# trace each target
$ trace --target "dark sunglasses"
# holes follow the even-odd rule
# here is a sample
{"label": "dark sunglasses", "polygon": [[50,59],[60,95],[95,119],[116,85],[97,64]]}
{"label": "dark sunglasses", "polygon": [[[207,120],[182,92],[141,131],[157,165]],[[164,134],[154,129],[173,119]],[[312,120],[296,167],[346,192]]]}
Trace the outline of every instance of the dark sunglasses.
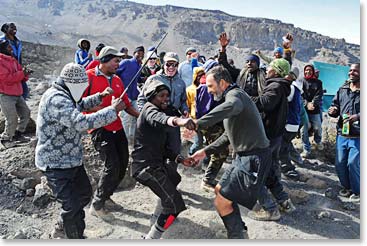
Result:
{"label": "dark sunglasses", "polygon": [[147,60],[156,60],[158,58],[150,58]]}
{"label": "dark sunglasses", "polygon": [[169,67],[178,67],[178,63],[166,63],[166,66]]}

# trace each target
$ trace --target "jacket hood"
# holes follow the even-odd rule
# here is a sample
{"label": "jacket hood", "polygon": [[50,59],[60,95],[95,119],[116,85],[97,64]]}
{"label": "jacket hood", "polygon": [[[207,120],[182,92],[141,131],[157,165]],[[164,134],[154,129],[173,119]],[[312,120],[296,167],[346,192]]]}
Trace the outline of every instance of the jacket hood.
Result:
{"label": "jacket hood", "polygon": [[85,41],[88,43],[88,49],[87,50],[91,49],[90,48],[90,41],[86,39],[79,39],[77,43],[78,47],[82,49],[81,44],[84,40]]}
{"label": "jacket hood", "polygon": [[156,94],[165,89],[170,93],[170,88],[162,82],[158,80],[155,79],[151,81],[146,89],[145,88],[144,95],[147,99],[149,102]]}
{"label": "jacket hood", "polygon": [[290,88],[291,82],[287,80],[284,78],[279,77],[277,78],[270,78],[266,80],[266,86],[267,86],[273,83],[278,83],[280,87],[281,86],[286,92],[288,96],[290,92]]}
{"label": "jacket hood", "polygon": [[204,68],[202,67],[195,67],[193,70],[193,79],[192,84],[194,84],[195,80],[196,82],[197,77],[200,72],[204,72]]}
{"label": "jacket hood", "polygon": [[292,86],[293,85],[299,89],[302,95],[303,91],[303,82],[300,80],[296,80],[292,82]]}

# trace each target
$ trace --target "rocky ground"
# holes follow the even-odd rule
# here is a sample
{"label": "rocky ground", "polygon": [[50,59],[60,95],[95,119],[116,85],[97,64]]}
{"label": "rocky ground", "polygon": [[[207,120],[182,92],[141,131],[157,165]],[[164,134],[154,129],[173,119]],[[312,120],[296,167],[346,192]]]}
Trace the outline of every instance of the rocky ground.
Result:
{"label": "rocky ground", "polygon": [[[303,165],[296,167],[300,174],[300,179],[296,181],[283,177],[283,182],[298,210],[290,214],[283,214],[280,220],[276,222],[267,222],[253,221],[246,216],[248,210],[241,207],[242,217],[248,226],[250,239],[360,239],[360,205],[338,196],[339,184],[333,163],[335,149],[334,145],[333,124],[326,118],[324,125],[326,133],[324,137],[325,151],[314,151],[315,155],[310,159],[306,160]],[[34,145],[28,145],[0,151],[0,238],[5,239],[48,239],[58,215],[59,205],[53,198],[42,177],[42,173],[37,170],[34,165]],[[148,232],[150,215],[153,211],[156,198],[154,194],[144,186],[134,182],[131,178],[127,178],[112,198],[122,206],[112,212],[116,219],[110,223],[104,222],[86,212],[86,229],[85,234],[88,239],[139,239]],[[178,221],[163,236],[167,239],[225,239],[224,227],[214,208],[213,201],[214,195],[199,188],[203,171],[199,168],[185,168],[181,166],[179,170],[182,176],[182,181],[179,186],[188,209],[181,214]],[[84,140],[85,152],[85,165],[93,187],[98,179],[101,163],[90,142],[90,138],[86,135]],[[27,101],[32,111],[32,118],[36,119],[39,99],[44,91],[48,86],[48,82],[37,80],[30,80],[31,98]],[[300,139],[295,139],[296,146],[300,148]],[[184,144],[183,149],[187,149],[188,145]],[[231,164],[225,163],[224,168]],[[35,128],[30,126],[30,132]],[[28,136],[34,136],[33,132]]]}

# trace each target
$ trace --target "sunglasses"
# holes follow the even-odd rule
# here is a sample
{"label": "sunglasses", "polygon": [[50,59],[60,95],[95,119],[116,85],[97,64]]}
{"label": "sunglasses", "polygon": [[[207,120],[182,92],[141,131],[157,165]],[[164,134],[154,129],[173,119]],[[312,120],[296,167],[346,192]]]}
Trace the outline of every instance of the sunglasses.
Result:
{"label": "sunglasses", "polygon": [[150,58],[147,60],[156,60],[156,58]]}
{"label": "sunglasses", "polygon": [[166,63],[166,65],[168,68],[171,67],[178,67],[178,63]]}

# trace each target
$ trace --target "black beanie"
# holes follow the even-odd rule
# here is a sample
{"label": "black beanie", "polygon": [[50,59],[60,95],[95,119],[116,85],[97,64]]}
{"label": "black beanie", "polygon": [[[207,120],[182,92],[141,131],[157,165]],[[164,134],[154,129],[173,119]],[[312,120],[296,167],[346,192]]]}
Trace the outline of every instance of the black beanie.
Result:
{"label": "black beanie", "polygon": [[6,34],[10,26],[10,23],[4,23],[1,27],[1,31]]}
{"label": "black beanie", "polygon": [[139,46],[135,48],[134,53],[139,52],[140,51],[145,52],[145,50],[143,46]]}

